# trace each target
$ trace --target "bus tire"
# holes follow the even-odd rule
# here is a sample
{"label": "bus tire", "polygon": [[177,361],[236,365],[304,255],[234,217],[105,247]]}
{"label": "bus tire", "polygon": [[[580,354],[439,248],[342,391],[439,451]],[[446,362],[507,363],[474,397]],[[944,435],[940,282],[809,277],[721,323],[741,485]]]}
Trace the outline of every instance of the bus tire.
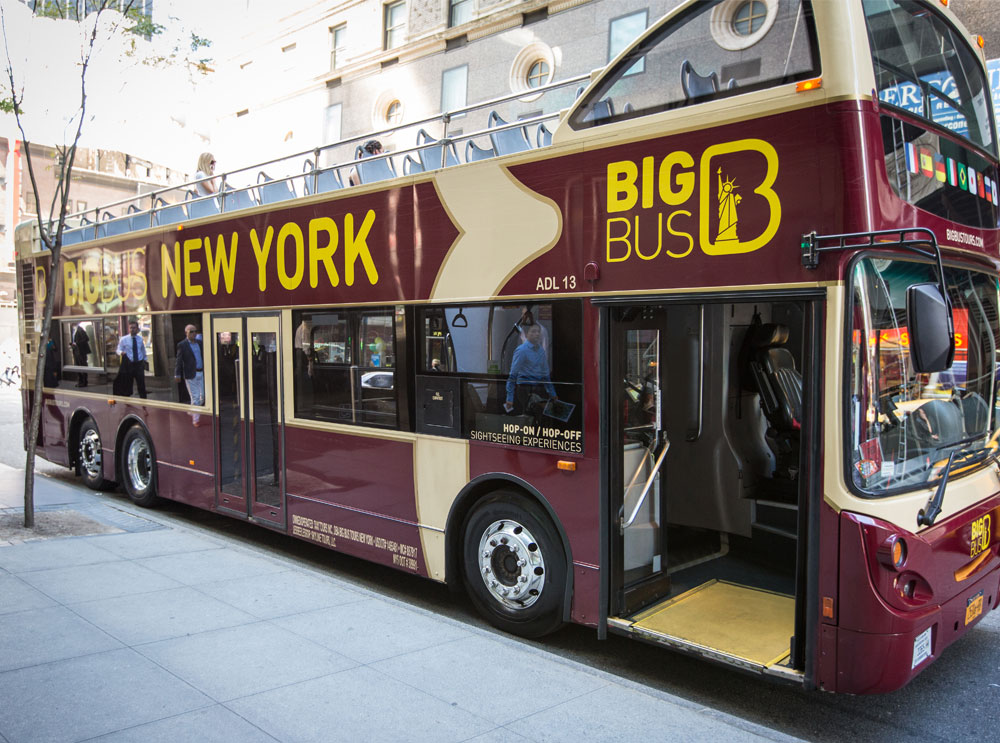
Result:
{"label": "bus tire", "polygon": [[109,485],[109,481],[103,477],[103,452],[101,439],[97,425],[93,419],[87,418],[80,427],[77,463],[77,469],[85,485],[94,490],[101,490]]}
{"label": "bus tire", "polygon": [[466,519],[463,532],[463,567],[466,589],[477,610],[497,628],[522,637],[536,638],[554,631],[562,625],[563,607],[567,565],[563,546],[549,518],[536,503],[513,491],[498,491],[479,503]]}
{"label": "bus tire", "polygon": [[156,493],[156,479],[155,460],[151,443],[145,430],[139,426],[133,426],[126,432],[122,445],[123,450],[122,461],[122,483],[127,494],[134,503],[143,507],[152,507],[159,499]]}

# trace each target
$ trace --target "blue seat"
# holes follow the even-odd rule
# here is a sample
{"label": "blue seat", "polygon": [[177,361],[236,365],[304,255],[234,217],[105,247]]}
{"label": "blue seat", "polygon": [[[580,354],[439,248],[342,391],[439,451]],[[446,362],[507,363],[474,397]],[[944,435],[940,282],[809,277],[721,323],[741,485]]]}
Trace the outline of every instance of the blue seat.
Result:
{"label": "blue seat", "polygon": [[[614,116],[614,107],[611,98],[605,98],[591,103],[589,109],[584,117],[583,121],[596,121]],[[582,85],[577,92],[578,99],[585,89]]]}
{"label": "blue seat", "polygon": [[295,198],[296,194],[290,182],[285,180],[281,181],[274,181],[262,171],[258,173],[258,187],[259,201],[261,204],[272,203]]}
{"label": "blue seat", "polygon": [[404,175],[411,175],[420,173],[424,171],[423,165],[418,160],[414,160],[408,153],[403,160],[403,169]]}
{"label": "blue seat", "polygon": [[204,197],[198,196],[196,192],[190,190],[186,192],[187,210],[189,218],[194,219],[216,215],[220,213],[218,202],[216,197]]}
{"label": "blue seat", "polygon": [[539,148],[549,146],[552,140],[552,133],[548,130],[544,122],[539,124],[536,134],[536,141]]}
{"label": "blue seat", "polygon": [[251,189],[241,189],[237,190],[229,189],[225,189],[221,195],[223,211],[232,211],[254,207],[259,204],[253,194]]}
{"label": "blue seat", "polygon": [[315,184],[315,193],[321,193],[340,189],[344,188],[337,168],[332,168],[316,172],[312,161],[308,158],[304,164],[303,186],[305,194],[309,195],[314,193],[313,188]]}
{"label": "blue seat", "polygon": [[357,146],[356,153],[357,160],[355,167],[360,184],[366,184],[396,178],[396,173],[390,157],[384,156],[361,158],[363,151],[362,146]]}
{"label": "blue seat", "polygon": [[158,226],[172,224],[185,221],[188,218],[184,204],[169,204],[159,197],[154,205],[154,224]]}
{"label": "blue seat", "polygon": [[137,231],[148,228],[152,225],[149,211],[143,212],[134,204],[130,204],[127,211],[129,218],[129,231]]}
{"label": "blue seat", "polygon": [[425,130],[420,129],[417,134],[417,146],[421,148],[418,154],[423,170],[432,170],[444,167],[449,167],[460,163],[454,143],[448,142],[446,147],[433,138]]}
{"label": "blue seat", "polygon": [[[511,154],[531,149],[531,145],[524,127],[518,126],[497,131],[491,131],[489,135],[495,152],[500,155]],[[488,128],[502,127],[508,125],[495,111],[491,111],[488,118]]]}
{"label": "blue seat", "polygon": [[471,162],[488,159],[496,156],[496,152],[492,147],[488,149],[481,148],[470,140],[466,145],[466,162]]}
{"label": "blue seat", "polygon": [[99,225],[98,230],[98,236],[102,238],[118,236],[127,233],[130,229],[130,220],[126,217],[115,217],[109,212],[105,211],[102,215],[102,220]]}
{"label": "blue seat", "polygon": [[86,241],[95,238],[95,225],[84,217],[81,226],[68,230],[64,230],[62,243],[64,246]]}
{"label": "blue seat", "polygon": [[719,78],[714,71],[707,76],[701,75],[695,71],[689,60],[683,60],[681,67],[681,84],[686,98],[690,99],[714,94],[720,91]]}

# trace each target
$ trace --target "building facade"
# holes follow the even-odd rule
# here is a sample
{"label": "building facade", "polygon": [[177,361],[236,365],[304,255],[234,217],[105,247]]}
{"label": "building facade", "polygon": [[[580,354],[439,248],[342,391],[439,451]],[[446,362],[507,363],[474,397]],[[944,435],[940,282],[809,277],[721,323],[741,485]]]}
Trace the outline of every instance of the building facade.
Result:
{"label": "building facade", "polygon": [[[220,63],[218,103],[222,111],[214,146],[225,169],[237,168],[418,120],[555,81],[586,74],[602,67],[649,25],[677,6],[681,0],[340,0],[301,0],[283,4],[279,13],[268,0],[247,0],[248,26],[258,29],[242,38],[234,54]],[[745,63],[752,67],[767,50],[758,41],[777,12],[778,0],[723,0],[713,16],[713,35],[728,37],[728,43],[746,48]],[[973,32],[985,34],[987,58],[1000,57],[997,14],[989,13],[986,0],[952,0],[952,6]],[[575,88],[517,108],[517,117],[554,112],[571,104]],[[389,152],[414,146],[412,130],[385,140]],[[472,118],[468,122],[452,121],[451,136],[483,128],[486,122]],[[996,62],[994,88],[1000,92],[1000,62]]]}

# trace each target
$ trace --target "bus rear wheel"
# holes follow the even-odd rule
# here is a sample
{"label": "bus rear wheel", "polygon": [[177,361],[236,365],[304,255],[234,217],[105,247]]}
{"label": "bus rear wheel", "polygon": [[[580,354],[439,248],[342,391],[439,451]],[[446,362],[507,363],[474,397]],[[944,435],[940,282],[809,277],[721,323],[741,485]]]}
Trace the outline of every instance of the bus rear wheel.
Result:
{"label": "bus rear wheel", "polygon": [[464,528],[463,566],[466,589],[477,610],[499,629],[524,637],[536,638],[556,630],[562,625],[563,607],[567,565],[563,548],[553,525],[541,508],[523,496],[509,491],[501,491],[490,496],[476,506],[466,520]]}
{"label": "bus rear wheel", "polygon": [[155,461],[151,443],[145,431],[140,426],[133,426],[126,434],[123,441],[122,479],[125,491],[133,502],[142,507],[150,507],[157,503]]}
{"label": "bus rear wheel", "polygon": [[101,490],[109,484],[103,475],[103,452],[101,438],[96,424],[93,419],[88,418],[81,426],[79,434],[77,469],[85,485],[94,490]]}

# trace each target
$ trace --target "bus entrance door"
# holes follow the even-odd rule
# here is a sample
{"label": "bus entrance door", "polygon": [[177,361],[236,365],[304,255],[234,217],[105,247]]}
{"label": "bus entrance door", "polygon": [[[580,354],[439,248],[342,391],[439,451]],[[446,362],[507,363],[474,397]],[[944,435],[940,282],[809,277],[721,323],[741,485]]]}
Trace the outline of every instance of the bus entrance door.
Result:
{"label": "bus entrance door", "polygon": [[285,522],[285,502],[282,463],[282,427],[280,341],[279,316],[214,317],[212,325],[215,359],[215,406],[218,423],[218,437],[216,441],[217,471],[217,505],[219,509],[250,519],[283,526]]}
{"label": "bus entrance door", "polygon": [[627,615],[667,594],[671,587],[667,571],[665,535],[663,528],[663,462],[670,445],[665,433],[662,416],[662,381],[661,348],[664,314],[659,308],[631,308],[621,311],[617,332],[612,341],[615,370],[611,375],[618,388],[611,394],[619,398],[612,408],[624,417],[615,448],[620,452],[619,471],[612,482],[621,483],[622,489],[617,499],[617,555],[620,566],[619,613]]}

